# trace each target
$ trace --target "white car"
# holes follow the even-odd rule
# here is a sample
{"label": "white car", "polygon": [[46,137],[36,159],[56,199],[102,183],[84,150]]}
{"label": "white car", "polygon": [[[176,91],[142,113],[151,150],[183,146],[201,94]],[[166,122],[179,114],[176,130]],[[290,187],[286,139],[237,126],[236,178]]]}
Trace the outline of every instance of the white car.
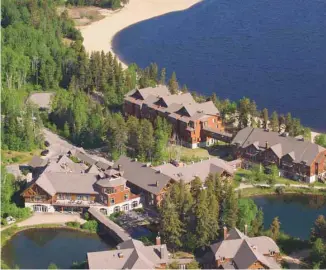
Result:
{"label": "white car", "polygon": [[8,216],[6,219],[8,225],[12,224],[16,222],[16,219],[11,216]]}

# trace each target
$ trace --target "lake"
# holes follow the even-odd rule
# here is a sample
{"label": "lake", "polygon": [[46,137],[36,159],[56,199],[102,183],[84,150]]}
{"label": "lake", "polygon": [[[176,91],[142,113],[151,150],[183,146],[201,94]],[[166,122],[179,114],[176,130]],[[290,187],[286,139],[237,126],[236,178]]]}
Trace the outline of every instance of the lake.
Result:
{"label": "lake", "polygon": [[310,232],[314,222],[319,215],[326,215],[326,196],[295,195],[287,194],[285,195],[274,195],[251,198],[254,200],[258,207],[262,207],[264,214],[264,225],[266,229],[268,229],[274,217],[278,216],[281,223],[281,230],[290,235],[304,239],[309,239],[310,235]]}
{"label": "lake", "polygon": [[96,234],[91,234],[79,231],[69,229],[55,228],[51,229],[45,228],[39,229],[29,229],[18,233],[10,239],[2,249],[2,259],[9,267],[13,268],[18,265],[20,269],[47,269],[51,262],[56,264],[60,269],[69,269],[74,262],[81,262],[85,261],[87,252],[108,250],[109,249],[115,247],[116,243],[113,241],[105,241]]}
{"label": "lake", "polygon": [[205,0],[187,10],[168,14],[138,23],[125,29],[116,35],[113,41],[114,52],[127,64],[134,62],[141,67],[147,67],[151,62],[155,62],[161,67],[166,67],[169,74],[175,70],[180,84],[186,84],[190,90],[209,95],[214,92],[222,98],[228,98],[235,101],[245,96],[249,97],[255,100],[260,109],[267,108],[271,114],[274,109],[280,113],[291,112],[295,117],[299,117],[304,124],[320,131],[326,131],[326,1],[318,0],[300,0],[292,1],[276,0],[272,1],[268,0]]}

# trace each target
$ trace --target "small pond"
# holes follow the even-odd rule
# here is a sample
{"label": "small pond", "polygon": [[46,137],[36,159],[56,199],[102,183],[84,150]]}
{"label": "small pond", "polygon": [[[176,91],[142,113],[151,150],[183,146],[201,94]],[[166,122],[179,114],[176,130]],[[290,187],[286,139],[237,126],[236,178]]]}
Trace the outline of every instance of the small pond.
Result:
{"label": "small pond", "polygon": [[304,239],[308,239],[314,222],[319,215],[326,215],[326,196],[298,195],[286,194],[284,195],[275,195],[256,197],[252,197],[258,207],[262,207],[264,214],[264,225],[266,229],[269,227],[274,217],[278,216],[281,223],[281,230],[290,235]]}
{"label": "small pond", "polygon": [[37,228],[39,229],[29,229],[18,233],[11,238],[2,249],[2,260],[11,268],[17,266],[21,269],[47,269],[51,262],[56,264],[60,269],[69,269],[74,262],[81,262],[85,261],[87,252],[100,251],[106,250],[115,247],[116,243],[110,239],[106,239],[108,236],[103,239],[96,234],[91,234],[79,231],[62,228],[44,229]]}

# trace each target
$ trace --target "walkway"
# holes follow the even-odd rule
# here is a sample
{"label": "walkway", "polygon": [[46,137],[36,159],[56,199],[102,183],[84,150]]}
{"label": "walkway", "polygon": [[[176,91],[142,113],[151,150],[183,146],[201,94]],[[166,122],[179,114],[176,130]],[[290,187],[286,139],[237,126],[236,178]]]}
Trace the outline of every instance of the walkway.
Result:
{"label": "walkway", "polygon": [[291,185],[279,184],[272,185],[266,184],[248,184],[240,183],[239,187],[235,188],[235,191],[244,189],[248,188],[259,187],[267,187],[265,188],[274,187],[289,187],[300,188],[304,188],[308,189],[313,188],[319,190],[326,190],[326,185],[325,187],[321,186],[315,186],[311,187],[305,184],[289,184]]}
{"label": "walkway", "polygon": [[1,231],[10,227],[14,225],[16,225],[19,227],[30,226],[44,224],[60,224],[64,225],[67,222],[76,221],[81,223],[82,224],[86,222],[86,220],[82,219],[79,214],[65,214],[56,212],[54,213],[35,213],[29,218],[23,221],[16,223],[12,224],[8,226],[1,227],[0,231]]}
{"label": "walkway", "polygon": [[115,238],[117,241],[122,242],[129,240],[131,237],[125,230],[112,221],[106,216],[100,212],[97,208],[91,207],[88,210],[89,213],[99,222],[110,232],[111,236]]}

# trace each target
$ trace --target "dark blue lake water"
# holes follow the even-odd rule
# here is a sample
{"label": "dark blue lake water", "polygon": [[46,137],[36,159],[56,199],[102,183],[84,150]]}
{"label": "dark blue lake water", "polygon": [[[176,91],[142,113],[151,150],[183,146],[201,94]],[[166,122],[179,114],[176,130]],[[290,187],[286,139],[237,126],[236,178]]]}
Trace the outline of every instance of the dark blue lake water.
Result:
{"label": "dark blue lake water", "polygon": [[285,195],[276,195],[256,197],[253,198],[258,207],[261,207],[264,213],[264,225],[267,230],[275,217],[278,216],[281,223],[281,230],[290,235],[296,237],[303,239],[309,239],[311,230],[315,221],[320,214],[326,216],[326,197],[324,196],[292,195],[289,194]]}
{"label": "dark blue lake water", "polygon": [[160,67],[166,67],[169,73],[176,71],[180,84],[186,84],[190,90],[195,90],[204,94],[210,94],[215,91],[219,97],[235,100],[248,96],[256,101],[260,109],[266,107],[271,111],[276,110],[281,113],[291,112],[295,116],[300,118],[304,124],[316,129],[326,131],[326,0],[298,0],[294,1],[280,0],[206,0],[185,11],[171,13],[136,24],[118,33],[113,42],[114,50],[124,62],[129,63],[136,62],[139,66],[144,67],[155,61]]}
{"label": "dark blue lake water", "polygon": [[39,229],[31,229],[20,232],[13,236],[4,246],[1,253],[2,259],[9,267],[13,268],[17,266],[21,269],[47,269],[50,263],[55,263],[59,269],[69,269],[75,261],[76,262],[80,263],[86,260],[87,256],[87,252],[103,251],[113,248],[117,243],[109,239],[105,241],[96,234],[92,234],[68,229]]}

